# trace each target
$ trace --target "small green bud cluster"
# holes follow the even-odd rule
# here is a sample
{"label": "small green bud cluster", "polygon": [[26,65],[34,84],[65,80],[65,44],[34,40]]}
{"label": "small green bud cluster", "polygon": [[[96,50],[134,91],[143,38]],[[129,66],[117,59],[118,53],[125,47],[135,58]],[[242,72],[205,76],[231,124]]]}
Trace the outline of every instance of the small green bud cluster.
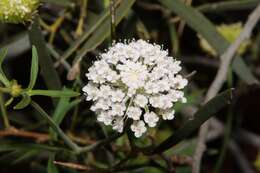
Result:
{"label": "small green bud cluster", "polygon": [[40,3],[39,4],[39,0],[0,0],[0,21],[4,23],[13,23],[15,24],[20,23],[24,23],[32,20],[33,17]]}

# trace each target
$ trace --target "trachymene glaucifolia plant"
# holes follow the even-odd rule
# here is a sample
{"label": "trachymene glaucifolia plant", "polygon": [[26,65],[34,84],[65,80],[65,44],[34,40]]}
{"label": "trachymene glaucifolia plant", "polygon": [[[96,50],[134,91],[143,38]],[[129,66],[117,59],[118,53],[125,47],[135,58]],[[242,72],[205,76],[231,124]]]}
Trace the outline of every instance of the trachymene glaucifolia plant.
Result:
{"label": "trachymene glaucifolia plant", "polygon": [[[260,15],[259,0],[208,1],[174,0],[0,0],[0,160],[0,172],[67,173],[87,172],[100,173],[114,173],[118,172],[131,173],[187,173],[212,172],[216,173],[235,172],[253,172],[252,168],[260,171],[260,162],[259,139],[256,128],[251,121],[258,122],[257,113],[250,113],[251,118],[246,113],[256,111],[257,88],[250,95],[252,85],[259,87],[259,32],[256,28]],[[248,143],[254,152],[244,151],[240,141]],[[238,164],[230,163],[230,157]],[[254,156],[254,160],[246,156]]]}

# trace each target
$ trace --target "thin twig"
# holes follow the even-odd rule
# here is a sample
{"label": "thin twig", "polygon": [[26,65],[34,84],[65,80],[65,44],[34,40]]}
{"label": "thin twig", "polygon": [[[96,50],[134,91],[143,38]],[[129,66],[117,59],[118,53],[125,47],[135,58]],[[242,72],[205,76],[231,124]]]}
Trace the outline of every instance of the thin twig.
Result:
{"label": "thin twig", "polygon": [[81,6],[80,12],[80,16],[77,27],[75,34],[76,38],[81,36],[83,34],[84,22],[85,19],[87,15],[87,8],[88,0],[82,0],[81,3],[82,3]]}
{"label": "thin twig", "polygon": [[184,165],[187,165],[191,166],[193,162],[193,160],[190,156],[180,155],[174,155],[171,157],[171,161],[176,165],[182,165],[180,166]]}
{"label": "thin twig", "polygon": [[67,134],[70,139],[71,137],[71,139],[79,144],[83,144],[86,145],[97,143],[95,142],[97,141],[89,139],[89,137],[77,136],[70,132],[67,133]]}
{"label": "thin twig", "polygon": [[[46,44],[47,46],[47,48],[52,56],[57,60],[59,60],[60,56],[57,51],[56,51],[52,45],[48,44]],[[71,65],[65,60],[61,60],[61,63],[68,72],[71,68]]]}
{"label": "thin twig", "polygon": [[260,148],[260,136],[251,132],[241,129],[243,130],[239,130],[236,136],[237,139],[240,140],[241,140],[255,146],[255,147]]}
{"label": "thin twig", "polygon": [[[220,67],[214,80],[210,86],[205,98],[205,102],[209,101],[212,98],[219,92],[222,86],[226,79],[229,66],[230,66],[231,61],[240,45],[245,39],[249,38],[255,25],[256,25],[260,17],[260,5],[258,5],[254,11],[250,14],[246,23],[241,33],[234,43],[231,44],[221,57],[221,62]],[[195,151],[194,158],[194,162],[192,166],[192,172],[195,173],[199,173],[200,169],[201,159],[204,152],[206,148],[205,144],[208,131],[209,127],[210,121],[207,121],[200,127],[197,146]]]}
{"label": "thin twig", "polygon": [[0,131],[0,137],[6,137],[11,136],[22,137],[36,139],[37,142],[44,142],[48,140],[49,140],[49,135],[47,134],[35,132],[27,131],[21,129],[17,129],[14,127],[10,127],[4,130]]}

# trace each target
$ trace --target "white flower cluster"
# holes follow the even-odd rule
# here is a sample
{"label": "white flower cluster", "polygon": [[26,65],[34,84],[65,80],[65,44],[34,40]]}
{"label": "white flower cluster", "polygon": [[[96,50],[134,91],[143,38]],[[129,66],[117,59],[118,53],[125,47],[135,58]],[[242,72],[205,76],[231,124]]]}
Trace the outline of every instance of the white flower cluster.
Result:
{"label": "white flower cluster", "polygon": [[127,119],[132,119],[133,122],[130,127],[137,138],[147,131],[147,126],[151,127],[155,127],[158,122],[160,117],[165,120],[170,120],[174,118],[174,111],[173,109],[174,103],[179,101],[186,102],[182,89],[187,85],[188,81],[179,74],[181,69],[180,62],[169,56],[167,51],[163,50],[159,45],[149,43],[143,40],[133,41],[129,42],[114,44],[108,51],[100,55],[100,60],[94,62],[93,66],[89,68],[89,71],[86,75],[89,81],[89,82],[83,89],[86,95],[86,100],[91,101],[89,100],[95,101],[91,108],[91,110],[97,113],[97,120],[104,123],[106,125],[112,125],[113,129],[119,132],[123,131],[124,124]]}

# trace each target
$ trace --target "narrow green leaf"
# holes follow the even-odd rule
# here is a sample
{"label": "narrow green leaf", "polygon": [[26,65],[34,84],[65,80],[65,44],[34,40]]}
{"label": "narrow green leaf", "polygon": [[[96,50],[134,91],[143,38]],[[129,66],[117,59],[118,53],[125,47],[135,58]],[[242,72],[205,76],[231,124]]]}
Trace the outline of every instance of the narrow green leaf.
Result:
{"label": "narrow green leaf", "polygon": [[32,55],[31,68],[30,81],[28,87],[28,89],[33,89],[34,86],[36,82],[38,74],[38,57],[37,50],[35,46],[32,46]]}
{"label": "narrow green leaf", "polygon": [[232,97],[232,89],[226,91],[221,93],[212,99],[208,102],[195,113],[194,118],[194,119],[189,121],[186,123],[172,135],[163,142],[157,147],[153,150],[152,154],[159,153],[160,153],[170,148],[178,143],[187,137],[196,130],[206,121],[224,107],[228,104],[230,104]]}
{"label": "narrow green leaf", "polygon": [[[82,100],[79,99],[75,100],[71,102],[65,103],[67,104],[63,104],[57,112],[55,111],[53,118],[56,123],[59,124],[61,123],[65,116],[67,112],[75,106],[79,104],[81,101]],[[64,97],[60,99],[65,99],[65,97]],[[60,103],[62,104],[62,102]]]}
{"label": "narrow green leaf", "polygon": [[59,76],[55,69],[53,65],[53,62],[49,54],[48,53],[46,46],[46,43],[42,34],[42,32],[39,25],[38,18],[39,17],[36,17],[33,22],[31,29],[29,31],[29,38],[32,46],[33,44],[37,49],[38,51],[39,63],[41,70],[41,74],[46,84],[48,89],[59,89],[61,88],[61,84]]}
{"label": "narrow green leaf", "polygon": [[7,88],[10,84],[10,83],[5,75],[5,74],[2,69],[2,64],[4,59],[7,54],[7,49],[3,49],[5,50],[0,51],[0,80]]}
{"label": "narrow green leaf", "polygon": [[[185,5],[184,3],[179,0],[159,0],[163,5],[169,8],[169,9],[177,14],[186,21],[188,25],[192,28],[199,34],[203,36],[208,42],[217,52],[221,56],[226,50],[229,46],[229,42],[220,34],[217,31],[214,25],[202,14],[197,10],[190,6]],[[241,58],[242,57],[235,57],[233,63],[243,64],[241,66],[246,67],[242,69],[238,69],[239,65],[237,65],[233,66],[234,70],[243,81],[246,77],[248,79],[244,81],[249,84],[254,83],[257,81],[257,80],[248,68]],[[246,69],[248,70],[243,70]],[[248,82],[250,79],[249,83]]]}
{"label": "narrow green leaf", "polygon": [[[53,121],[57,123],[57,125],[59,125],[63,119],[64,117],[64,113],[66,109],[69,104],[69,102],[70,98],[68,97],[64,97],[60,98],[57,106],[52,117]],[[65,88],[63,91],[66,90]]]}
{"label": "narrow green leaf", "polygon": [[241,58],[235,58],[235,59],[232,64],[233,71],[243,80],[247,83],[250,84],[260,83],[259,82],[254,76],[248,74],[251,74],[251,72],[244,62]]}
{"label": "narrow green leaf", "polygon": [[59,173],[59,172],[56,166],[53,162],[54,162],[54,155],[50,157],[48,161],[47,173]]}
{"label": "narrow green leaf", "polygon": [[[69,102],[70,98],[68,97],[62,97],[60,98],[53,115],[52,118],[55,123],[59,126],[61,122],[65,116],[66,113],[66,109],[69,104]],[[52,138],[52,139],[56,140],[57,138],[57,134],[52,130],[54,129],[50,128],[50,134]]]}
{"label": "narrow green leaf", "polygon": [[[59,126],[62,121],[69,110],[81,102],[81,100],[79,99],[75,100],[71,102],[70,103],[70,98],[68,97],[61,97],[59,101],[52,117],[53,121]],[[50,128],[50,133],[54,140],[55,138],[56,140],[57,136],[55,132],[51,129]],[[68,91],[68,89],[64,88],[63,91]]]}
{"label": "narrow green leaf", "polygon": [[16,159],[12,161],[12,164],[17,164],[28,160],[29,159],[38,155],[40,151],[38,150],[33,149],[31,150],[25,151],[25,152],[20,154],[20,156],[16,156]]}
{"label": "narrow green leaf", "polygon": [[31,99],[27,94],[23,94],[22,97],[21,101],[16,105],[14,107],[15,110],[23,109],[24,108],[30,104],[31,100]]}
{"label": "narrow green leaf", "polygon": [[212,3],[208,3],[201,5],[195,8],[198,10],[202,12],[218,13],[223,11],[240,10],[246,10],[255,8],[258,5],[259,1],[260,0],[232,0],[228,1],[224,1]]}
{"label": "narrow green leaf", "polygon": [[179,51],[179,40],[178,35],[176,31],[175,25],[174,23],[170,23],[168,24],[169,28],[171,41],[172,46],[172,50],[174,54],[178,55]]}
{"label": "narrow green leaf", "polygon": [[75,97],[80,95],[80,93],[70,90],[63,91],[57,90],[29,90],[31,91],[27,91],[27,94],[30,96],[39,95],[43,96],[56,97]]}
{"label": "narrow green leaf", "polygon": [[7,107],[13,102],[14,98],[12,97],[6,101],[5,106],[6,107]]}

